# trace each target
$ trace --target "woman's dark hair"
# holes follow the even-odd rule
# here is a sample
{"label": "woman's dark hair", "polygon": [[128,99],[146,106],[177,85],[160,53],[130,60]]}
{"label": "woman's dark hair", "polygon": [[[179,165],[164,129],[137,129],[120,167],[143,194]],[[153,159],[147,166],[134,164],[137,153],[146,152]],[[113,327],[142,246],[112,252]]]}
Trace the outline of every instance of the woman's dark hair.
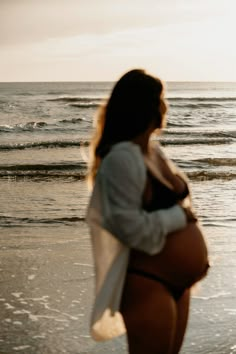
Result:
{"label": "woman's dark hair", "polygon": [[162,99],[163,91],[163,84],[159,79],[147,74],[144,70],[136,69],[128,72],[120,78],[120,80],[116,83],[106,104],[100,108],[97,121],[96,132],[91,144],[92,152],[92,162],[90,170],[89,177],[92,182],[95,176],[101,160],[109,151],[114,144],[123,141],[128,141],[132,140],[147,129],[150,126],[151,122],[155,122],[156,128],[161,128],[163,124],[163,119],[166,109]]}

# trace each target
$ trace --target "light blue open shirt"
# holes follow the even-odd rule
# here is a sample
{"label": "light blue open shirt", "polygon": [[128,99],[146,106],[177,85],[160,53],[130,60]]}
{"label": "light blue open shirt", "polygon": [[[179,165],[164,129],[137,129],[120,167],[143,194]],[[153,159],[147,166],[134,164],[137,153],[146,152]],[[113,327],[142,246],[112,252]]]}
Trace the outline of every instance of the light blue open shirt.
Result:
{"label": "light blue open shirt", "polygon": [[87,220],[90,231],[93,251],[96,280],[95,291],[96,296],[91,318],[91,335],[96,340],[106,340],[122,334],[126,332],[123,320],[119,310],[123,287],[126,274],[130,248],[141,250],[151,255],[159,253],[164,248],[166,236],[170,233],[185,227],[187,223],[185,214],[179,204],[167,209],[150,212],[145,211],[142,207],[143,193],[146,185],[147,169],[140,146],[129,141],[116,144],[102,161],[97,174],[87,213]]}

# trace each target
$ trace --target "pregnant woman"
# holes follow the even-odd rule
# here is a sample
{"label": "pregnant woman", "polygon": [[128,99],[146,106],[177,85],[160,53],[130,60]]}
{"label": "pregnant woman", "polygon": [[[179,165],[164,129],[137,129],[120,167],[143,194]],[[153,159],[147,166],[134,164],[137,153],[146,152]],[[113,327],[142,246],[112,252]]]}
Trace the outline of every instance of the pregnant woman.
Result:
{"label": "pregnant woman", "polygon": [[132,70],[124,75],[115,85],[109,99],[99,112],[96,132],[91,145],[92,156],[89,177],[93,189],[88,209],[87,219],[91,235],[96,275],[95,293],[96,297],[91,320],[91,332],[94,339],[105,340],[127,332],[128,345],[130,354],[172,354],[180,352],[187,324],[191,287],[206,275],[209,266],[207,248],[199,225],[191,207],[190,189],[186,177],[165,155],[160,145],[151,141],[152,133],[159,133],[165,124],[166,104],[164,100],[163,86],[161,81],[142,70]]}

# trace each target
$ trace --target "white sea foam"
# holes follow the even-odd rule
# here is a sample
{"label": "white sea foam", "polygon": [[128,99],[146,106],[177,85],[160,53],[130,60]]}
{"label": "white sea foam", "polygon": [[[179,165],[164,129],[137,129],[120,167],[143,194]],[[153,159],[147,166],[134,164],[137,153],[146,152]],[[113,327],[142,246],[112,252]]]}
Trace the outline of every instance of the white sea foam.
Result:
{"label": "white sea foam", "polygon": [[14,306],[8,303],[6,303],[4,304],[7,310],[10,310],[16,308]]}
{"label": "white sea foam", "polygon": [[93,265],[92,264],[80,263],[72,263],[75,265],[80,266],[84,266],[93,268]]}
{"label": "white sea foam", "polygon": [[11,323],[13,321],[9,318],[5,318],[4,321],[8,323]]}
{"label": "white sea foam", "polygon": [[19,310],[16,310],[12,313],[16,315],[26,314],[30,314],[30,311],[23,309]]}
{"label": "white sea foam", "polygon": [[18,326],[22,326],[24,324],[20,321],[13,321],[13,324]]}
{"label": "white sea foam", "polygon": [[12,295],[17,298],[20,298],[23,293],[21,292],[13,292]]}
{"label": "white sea foam", "polygon": [[193,299],[194,298],[202,300],[210,300],[216,298],[223,297],[227,296],[231,294],[230,292],[219,292],[219,293],[208,296],[201,296],[193,295]]}
{"label": "white sea foam", "polygon": [[31,337],[34,339],[45,339],[46,337],[46,335],[42,334],[40,335],[35,335]]}
{"label": "white sea foam", "polygon": [[32,346],[28,345],[20,345],[22,346],[17,346],[13,347],[13,350],[18,351],[24,350],[29,348]]}
{"label": "white sea foam", "polygon": [[231,309],[227,308],[224,308],[225,313],[226,312],[230,312],[228,313],[236,315],[236,309],[235,308]]}

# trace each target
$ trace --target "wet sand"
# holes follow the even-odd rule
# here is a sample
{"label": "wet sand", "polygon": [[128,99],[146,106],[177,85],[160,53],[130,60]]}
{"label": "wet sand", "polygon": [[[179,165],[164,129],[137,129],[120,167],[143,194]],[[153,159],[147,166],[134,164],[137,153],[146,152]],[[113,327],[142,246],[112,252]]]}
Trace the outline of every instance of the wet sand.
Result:
{"label": "wet sand", "polygon": [[80,353],[89,348],[89,336],[87,328],[88,316],[92,294],[93,272],[91,261],[90,247],[85,225],[81,223],[78,236],[78,230],[71,234],[72,228],[63,226],[51,230],[52,238],[44,238],[44,232],[47,236],[50,230],[38,229],[34,228],[35,237],[32,237],[30,228],[10,229],[10,234],[1,239],[1,279],[0,304],[1,318],[0,353],[8,354],[16,352],[31,353]]}
{"label": "wet sand", "polygon": [[[0,353],[9,354],[15,353],[36,354],[66,353],[77,354],[108,354],[112,353],[123,354],[127,353],[125,338],[119,338],[110,342],[98,344],[91,340],[88,329],[90,312],[93,296],[93,288],[94,276],[88,230],[85,222],[79,222],[76,228],[63,225],[59,227],[34,227],[33,236],[31,227],[22,227],[2,228],[0,246],[0,280],[1,284],[0,297]],[[227,231],[218,229],[212,230],[209,239],[214,264],[207,278],[202,284],[198,293],[193,296],[189,324],[184,345],[181,354],[214,353],[225,354],[236,353],[236,241],[232,244],[232,230]]]}

